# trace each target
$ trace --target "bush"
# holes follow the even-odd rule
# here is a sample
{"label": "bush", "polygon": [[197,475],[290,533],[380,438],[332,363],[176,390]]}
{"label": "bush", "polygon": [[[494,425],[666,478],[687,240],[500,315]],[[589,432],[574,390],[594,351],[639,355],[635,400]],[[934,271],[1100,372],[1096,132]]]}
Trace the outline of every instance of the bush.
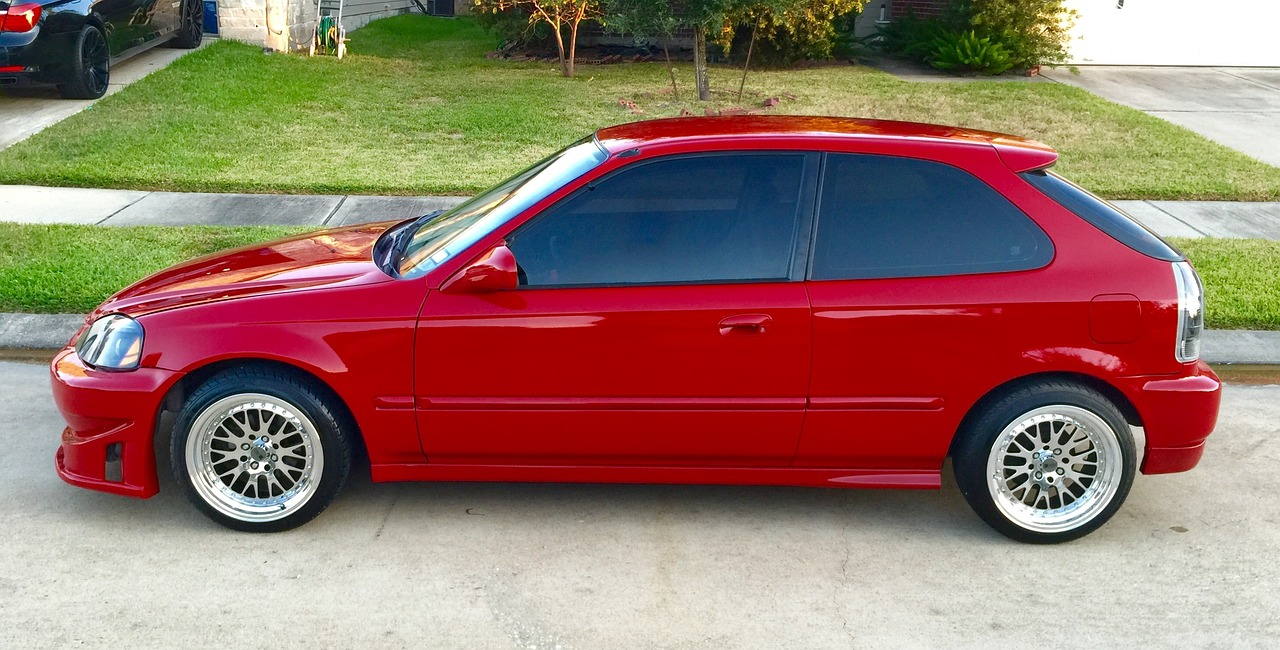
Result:
{"label": "bush", "polygon": [[1053,65],[1066,62],[1068,55],[1069,30],[1078,13],[1067,8],[1065,0],[966,0],[971,17],[970,22],[978,34],[989,37],[1008,51],[1016,68],[1027,68],[1043,64]]}
{"label": "bush", "polygon": [[[1007,57],[1011,68],[1025,69],[1042,64],[1060,64],[1067,60],[1068,31],[1077,13],[1065,7],[1065,0],[955,0],[942,18],[922,19],[909,14],[880,29],[881,46],[885,51],[928,62],[939,60],[940,40],[949,44],[943,61],[958,64],[956,69],[963,69],[959,59],[965,56],[983,56],[995,58]],[[963,42],[965,47],[977,48],[968,55],[950,46],[959,47]],[[987,46],[980,45],[985,38]]]}
{"label": "bush", "polygon": [[520,48],[541,51],[555,48],[550,27],[543,23],[530,23],[528,10],[522,7],[514,7],[503,11],[491,12],[475,11],[472,15],[473,20],[499,38],[499,50],[516,49]]}
{"label": "bush", "polygon": [[974,30],[966,32],[950,32],[935,39],[929,59],[930,64],[937,68],[959,72],[976,72],[990,75],[1001,74],[1014,66],[1012,56],[1004,46],[988,37],[979,37]]}
{"label": "bush", "polygon": [[965,22],[948,18],[936,19],[924,19],[916,17],[912,12],[878,29],[881,48],[887,52],[925,61],[932,55],[937,40],[959,32]]}

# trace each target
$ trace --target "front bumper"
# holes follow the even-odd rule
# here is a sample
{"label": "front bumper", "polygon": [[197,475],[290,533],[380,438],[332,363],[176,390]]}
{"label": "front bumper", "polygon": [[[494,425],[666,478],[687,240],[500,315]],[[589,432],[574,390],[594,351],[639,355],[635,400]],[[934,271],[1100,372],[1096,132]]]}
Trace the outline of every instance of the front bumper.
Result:
{"label": "front bumper", "polygon": [[181,373],[153,368],[142,368],[127,372],[106,372],[87,367],[70,347],[59,352],[50,365],[54,401],[68,424],[62,434],[62,444],[56,453],[55,464],[58,475],[72,485],[111,493],[143,498],[151,497],[158,492],[154,442],[156,420],[165,394],[181,377]]}
{"label": "front bumper", "polygon": [[1205,362],[1199,361],[1189,367],[1188,372],[1176,377],[1140,377],[1128,378],[1121,387],[1138,411],[1147,440],[1147,447],[1141,471],[1145,474],[1158,474],[1188,471],[1197,465],[1203,453],[1206,439],[1215,427],[1221,399],[1221,383],[1216,375]]}

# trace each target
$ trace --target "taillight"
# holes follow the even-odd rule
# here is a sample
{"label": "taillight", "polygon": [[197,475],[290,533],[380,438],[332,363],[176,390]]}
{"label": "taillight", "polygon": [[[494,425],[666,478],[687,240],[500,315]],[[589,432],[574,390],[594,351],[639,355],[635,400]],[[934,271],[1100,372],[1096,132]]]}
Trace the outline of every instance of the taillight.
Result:
{"label": "taillight", "polygon": [[1199,358],[1201,337],[1204,327],[1204,311],[1205,305],[1203,287],[1198,275],[1188,262],[1173,262],[1174,277],[1178,294],[1178,322],[1175,355],[1179,362],[1193,362]]}
{"label": "taillight", "polygon": [[39,4],[30,3],[28,4],[12,5],[6,10],[0,13],[0,32],[27,32],[34,28],[41,16],[42,8]]}

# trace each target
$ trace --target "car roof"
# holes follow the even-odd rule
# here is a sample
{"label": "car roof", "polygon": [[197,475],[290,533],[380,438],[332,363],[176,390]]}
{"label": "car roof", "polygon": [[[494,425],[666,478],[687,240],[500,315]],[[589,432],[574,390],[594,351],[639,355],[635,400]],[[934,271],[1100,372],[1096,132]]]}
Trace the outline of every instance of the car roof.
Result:
{"label": "car roof", "polygon": [[924,141],[942,144],[983,145],[994,147],[1006,165],[1016,172],[1048,167],[1057,160],[1057,152],[1045,144],[1017,136],[957,127],[898,121],[822,116],[748,115],[743,116],[692,117],[663,119],[635,122],[600,129],[596,134],[597,139],[610,154],[655,144],[682,144],[693,145],[729,139],[765,140],[775,138],[829,139],[833,141],[868,140]]}

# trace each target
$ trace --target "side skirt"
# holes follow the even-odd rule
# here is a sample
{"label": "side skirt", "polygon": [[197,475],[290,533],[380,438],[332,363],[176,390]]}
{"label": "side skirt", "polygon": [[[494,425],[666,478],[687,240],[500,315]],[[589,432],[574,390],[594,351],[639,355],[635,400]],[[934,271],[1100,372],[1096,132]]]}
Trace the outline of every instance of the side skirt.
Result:
{"label": "side skirt", "polygon": [[625,466],[531,466],[497,465],[407,464],[375,464],[371,466],[373,482],[418,481],[475,482],[527,482],[681,484],[789,486],[858,488],[937,489],[941,487],[940,470],[870,469],[863,470],[814,468],[639,467]]}

